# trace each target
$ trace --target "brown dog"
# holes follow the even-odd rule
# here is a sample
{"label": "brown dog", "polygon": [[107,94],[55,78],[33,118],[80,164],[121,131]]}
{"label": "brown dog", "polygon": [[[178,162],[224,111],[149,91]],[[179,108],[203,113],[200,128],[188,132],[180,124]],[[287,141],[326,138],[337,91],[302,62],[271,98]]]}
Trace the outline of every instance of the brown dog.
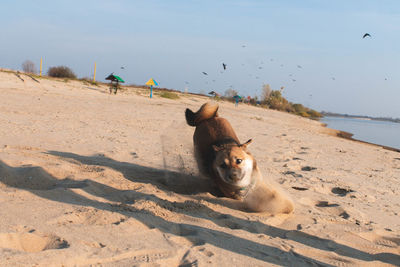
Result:
{"label": "brown dog", "polygon": [[218,116],[217,111],[219,106],[206,103],[195,113],[189,109],[185,109],[186,120],[189,125],[196,127],[193,138],[195,154],[199,169],[202,174],[213,179],[223,194],[227,197],[243,201],[247,209],[258,212],[265,211],[273,214],[280,213],[289,213],[293,211],[293,204],[282,192],[278,191],[276,187],[268,186],[263,180],[254,158],[247,150],[247,145],[251,144],[251,139],[241,145],[233,129],[227,120]]}

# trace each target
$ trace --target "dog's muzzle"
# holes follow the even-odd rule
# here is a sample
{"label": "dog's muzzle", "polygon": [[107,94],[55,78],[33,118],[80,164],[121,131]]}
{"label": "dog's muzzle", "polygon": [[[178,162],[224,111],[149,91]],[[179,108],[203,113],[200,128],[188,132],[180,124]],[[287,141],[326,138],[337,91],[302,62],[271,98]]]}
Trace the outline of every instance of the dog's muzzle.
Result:
{"label": "dog's muzzle", "polygon": [[233,182],[237,182],[241,180],[243,178],[243,174],[239,171],[231,171],[228,176],[228,179]]}

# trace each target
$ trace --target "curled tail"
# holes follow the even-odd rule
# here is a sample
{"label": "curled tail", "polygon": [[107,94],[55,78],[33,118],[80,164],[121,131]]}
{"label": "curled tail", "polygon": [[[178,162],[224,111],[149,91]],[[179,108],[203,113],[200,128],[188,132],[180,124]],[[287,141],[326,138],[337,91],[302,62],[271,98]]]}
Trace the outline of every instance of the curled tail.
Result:
{"label": "curled tail", "polygon": [[193,112],[192,110],[188,109],[186,109],[185,114],[186,120],[188,125],[192,126],[196,126],[200,124],[203,121],[218,116],[217,112],[218,110],[218,104],[204,103],[197,112]]}

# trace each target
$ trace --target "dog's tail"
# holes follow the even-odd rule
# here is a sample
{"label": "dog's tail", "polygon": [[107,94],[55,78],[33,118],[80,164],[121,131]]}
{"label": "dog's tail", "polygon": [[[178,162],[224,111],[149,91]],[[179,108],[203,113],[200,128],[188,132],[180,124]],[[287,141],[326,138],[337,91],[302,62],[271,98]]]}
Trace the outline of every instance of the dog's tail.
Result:
{"label": "dog's tail", "polygon": [[204,103],[197,112],[193,112],[192,110],[188,109],[186,109],[185,114],[186,120],[188,125],[192,126],[196,126],[199,125],[202,121],[213,118],[218,116],[217,112],[219,107],[218,104]]}

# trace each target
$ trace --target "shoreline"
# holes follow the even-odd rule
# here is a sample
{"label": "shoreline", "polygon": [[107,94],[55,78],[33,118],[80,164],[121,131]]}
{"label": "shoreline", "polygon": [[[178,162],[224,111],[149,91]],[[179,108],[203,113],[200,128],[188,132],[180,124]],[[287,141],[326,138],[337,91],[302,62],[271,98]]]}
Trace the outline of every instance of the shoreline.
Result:
{"label": "shoreline", "polygon": [[400,149],[388,146],[378,144],[365,141],[353,138],[353,133],[348,132],[331,128],[330,129],[326,123],[322,123],[322,126],[333,131],[332,134],[333,135],[338,137],[341,138],[357,142],[372,145],[377,146],[382,148],[388,150],[400,153]]}
{"label": "shoreline", "polygon": [[400,123],[400,119],[399,118],[381,117],[375,117],[359,115],[351,115],[335,113],[326,112],[322,111],[321,114],[325,117],[333,117],[342,118],[357,119],[364,120],[379,121],[383,121],[395,123]]}

